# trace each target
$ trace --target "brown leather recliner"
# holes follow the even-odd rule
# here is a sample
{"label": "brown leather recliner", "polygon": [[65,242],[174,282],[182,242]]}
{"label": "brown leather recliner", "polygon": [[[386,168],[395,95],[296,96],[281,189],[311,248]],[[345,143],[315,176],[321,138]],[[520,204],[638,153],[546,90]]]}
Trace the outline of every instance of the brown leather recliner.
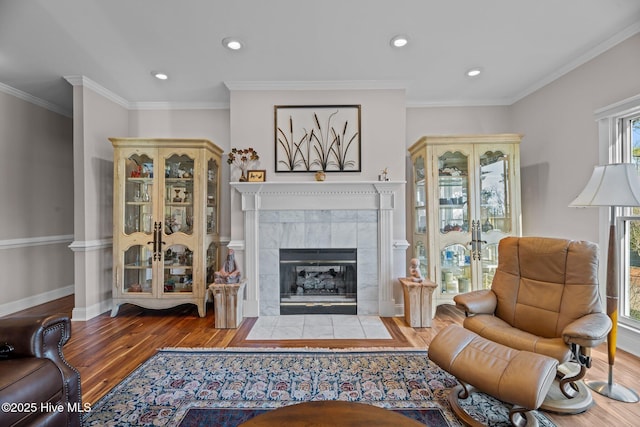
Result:
{"label": "brown leather recliner", "polygon": [[0,319],[0,400],[2,407],[0,414],[0,425],[5,426],[80,426],[82,410],[80,382],[80,376],[77,370],[64,359],[62,348],[71,337],[71,323],[67,315],[52,315],[50,316],[32,316],[10,317]]}
{"label": "brown leather recliner", "polygon": [[[464,327],[487,339],[518,350],[524,350],[552,357],[559,361],[558,377],[560,390],[566,399],[570,400],[585,392],[583,384],[580,388],[577,382],[585,376],[587,368],[591,366],[591,348],[604,342],[611,327],[611,319],[603,312],[598,285],[598,249],[596,244],[590,242],[538,237],[506,237],[499,242],[499,264],[490,289],[457,295],[454,299],[456,305],[465,311]],[[575,362],[579,368],[577,372],[559,369],[568,362]],[[579,407],[570,409],[545,408],[562,412],[583,412],[587,407]]]}

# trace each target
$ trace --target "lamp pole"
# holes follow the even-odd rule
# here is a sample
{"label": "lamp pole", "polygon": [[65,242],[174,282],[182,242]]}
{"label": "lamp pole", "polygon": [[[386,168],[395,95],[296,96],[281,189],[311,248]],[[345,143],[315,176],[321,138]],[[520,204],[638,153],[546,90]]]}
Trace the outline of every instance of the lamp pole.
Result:
{"label": "lamp pole", "polygon": [[600,394],[615,400],[630,403],[634,403],[640,400],[638,394],[633,390],[613,382],[613,368],[615,360],[617,344],[618,312],[619,302],[618,257],[616,239],[616,228],[615,221],[616,217],[615,206],[610,206],[610,219],[607,264],[606,289],[606,303],[607,313],[613,323],[607,339],[609,371],[608,369],[608,381],[585,381],[588,387]]}

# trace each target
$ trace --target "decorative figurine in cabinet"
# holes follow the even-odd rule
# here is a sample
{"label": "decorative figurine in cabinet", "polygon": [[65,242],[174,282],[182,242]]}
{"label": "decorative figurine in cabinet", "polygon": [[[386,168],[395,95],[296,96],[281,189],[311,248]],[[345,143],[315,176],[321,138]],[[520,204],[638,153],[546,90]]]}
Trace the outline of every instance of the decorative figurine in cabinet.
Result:
{"label": "decorative figurine in cabinet", "polygon": [[187,303],[196,304],[200,316],[205,316],[208,283],[212,282],[214,272],[218,270],[219,254],[219,181],[222,150],[210,141],[198,139],[168,139],[110,138],[114,148],[114,224],[113,241],[114,279],[112,316],[116,316],[121,304],[129,303],[152,309],[163,309]]}
{"label": "decorative figurine in cabinet", "polygon": [[438,284],[438,288],[434,293],[434,304],[451,303],[456,294],[490,287],[497,264],[497,246],[500,239],[512,235],[521,236],[519,144],[522,135],[514,134],[491,135],[425,136],[409,147],[412,163],[412,202],[413,210],[412,257],[420,258],[423,275]]}

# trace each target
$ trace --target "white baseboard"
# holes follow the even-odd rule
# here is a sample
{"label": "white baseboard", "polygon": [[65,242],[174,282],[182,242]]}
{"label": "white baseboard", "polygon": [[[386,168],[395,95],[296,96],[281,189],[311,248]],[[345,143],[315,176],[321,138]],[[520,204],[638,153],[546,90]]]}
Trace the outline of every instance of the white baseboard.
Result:
{"label": "white baseboard", "polygon": [[394,317],[404,317],[404,304],[396,303],[395,304],[395,312]]}
{"label": "white baseboard", "polygon": [[110,299],[108,300],[99,302],[89,307],[81,308],[75,307],[72,312],[72,321],[86,321],[98,316],[112,309],[112,300]]}
{"label": "white baseboard", "polygon": [[74,285],[69,285],[64,287],[42,293],[25,298],[0,305],[0,317],[12,314],[35,306],[41,304],[46,303],[59,298],[74,294],[75,290]]}

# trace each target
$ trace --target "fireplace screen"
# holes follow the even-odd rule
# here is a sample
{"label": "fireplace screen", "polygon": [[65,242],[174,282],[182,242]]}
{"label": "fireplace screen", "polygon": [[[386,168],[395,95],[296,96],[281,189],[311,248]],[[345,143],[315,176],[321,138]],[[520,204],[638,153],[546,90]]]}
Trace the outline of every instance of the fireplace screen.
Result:
{"label": "fireplace screen", "polygon": [[280,249],[280,314],[357,314],[357,249]]}

